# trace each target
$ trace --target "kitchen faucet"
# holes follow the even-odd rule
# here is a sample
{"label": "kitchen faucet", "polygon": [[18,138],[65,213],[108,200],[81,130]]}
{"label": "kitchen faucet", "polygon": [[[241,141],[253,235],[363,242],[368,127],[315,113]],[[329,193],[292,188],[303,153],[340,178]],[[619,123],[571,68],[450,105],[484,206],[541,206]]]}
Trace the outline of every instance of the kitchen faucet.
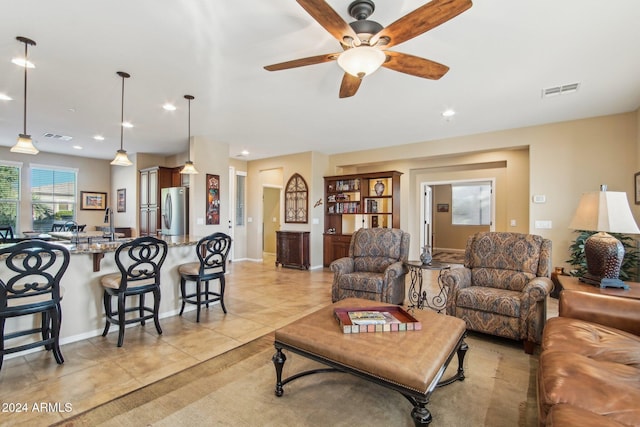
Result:
{"label": "kitchen faucet", "polygon": [[108,237],[110,241],[115,241],[115,231],[113,223],[113,212],[112,208],[108,207],[105,210],[105,212],[104,223],[108,223],[109,225],[109,230]]}

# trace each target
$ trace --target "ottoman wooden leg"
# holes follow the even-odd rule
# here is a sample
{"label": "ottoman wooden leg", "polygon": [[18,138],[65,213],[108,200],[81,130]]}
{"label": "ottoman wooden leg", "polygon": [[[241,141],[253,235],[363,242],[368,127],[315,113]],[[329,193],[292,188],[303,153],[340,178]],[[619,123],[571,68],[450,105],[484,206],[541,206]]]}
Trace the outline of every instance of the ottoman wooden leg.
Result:
{"label": "ottoman wooden leg", "polygon": [[414,406],[411,413],[412,418],[416,427],[425,426],[430,424],[432,420],[432,416],[430,412],[426,407],[429,399],[421,400],[415,399],[411,399]]}
{"label": "ottoman wooden leg", "polygon": [[286,360],[286,357],[282,351],[282,348],[276,347],[276,353],[273,355],[272,360],[274,364],[276,371],[276,380],[275,395],[279,397],[283,396],[283,390],[282,373],[284,364]]}

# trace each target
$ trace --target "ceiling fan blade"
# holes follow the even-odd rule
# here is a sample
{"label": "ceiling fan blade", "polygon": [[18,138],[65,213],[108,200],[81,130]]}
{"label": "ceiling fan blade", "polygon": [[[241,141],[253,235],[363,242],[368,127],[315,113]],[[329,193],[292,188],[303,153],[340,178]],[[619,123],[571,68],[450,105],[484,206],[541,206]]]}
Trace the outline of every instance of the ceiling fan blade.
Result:
{"label": "ceiling fan blade", "polygon": [[362,79],[345,72],[342,81],[339,94],[339,98],[343,98],[350,97],[355,95],[362,81]]}
{"label": "ceiling fan blade", "polygon": [[336,60],[340,53],[333,53],[331,54],[327,54],[304,58],[279,63],[266,66],[264,68],[269,71],[275,71],[299,67],[323,63],[331,61]]}
{"label": "ceiling fan blade", "polygon": [[351,44],[344,38],[350,38],[354,40],[359,40],[355,32],[347,22],[328,4],[323,0],[296,0],[313,18],[342,44]]}
{"label": "ceiling fan blade", "polygon": [[388,42],[380,47],[385,49],[404,42],[434,28],[455,17],[472,6],[471,0],[432,0],[432,1],[420,7],[387,26],[377,34],[372,37],[370,44],[375,44],[382,38],[388,39]]}
{"label": "ceiling fan blade", "polygon": [[435,80],[439,79],[448,72],[449,68],[445,65],[433,61],[407,54],[391,51],[384,51],[385,55],[387,55],[388,60],[381,65],[384,67],[396,71],[419,77]]}

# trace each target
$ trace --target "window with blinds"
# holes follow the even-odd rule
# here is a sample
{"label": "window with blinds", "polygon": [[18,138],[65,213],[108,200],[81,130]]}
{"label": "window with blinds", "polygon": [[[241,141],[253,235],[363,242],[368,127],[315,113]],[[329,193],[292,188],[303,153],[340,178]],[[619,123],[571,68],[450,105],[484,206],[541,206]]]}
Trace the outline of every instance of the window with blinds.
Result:
{"label": "window with blinds", "polygon": [[77,171],[69,169],[57,169],[42,167],[33,167],[31,170],[31,185],[33,230],[43,232],[51,231],[52,224],[56,222],[73,221],[76,216],[76,209],[77,205],[76,192]]}
{"label": "window with blinds", "polygon": [[19,229],[19,225],[18,220],[19,216],[20,196],[20,175],[21,167],[17,165],[0,163],[0,225],[11,225],[15,234]]}

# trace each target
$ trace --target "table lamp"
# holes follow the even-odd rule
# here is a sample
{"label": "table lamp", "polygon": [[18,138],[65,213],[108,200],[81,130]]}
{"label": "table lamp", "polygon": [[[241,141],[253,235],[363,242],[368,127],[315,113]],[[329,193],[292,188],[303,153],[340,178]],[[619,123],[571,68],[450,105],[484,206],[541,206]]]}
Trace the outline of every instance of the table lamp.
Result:
{"label": "table lamp", "polygon": [[608,233],[640,234],[640,230],[633,217],[625,192],[608,192],[606,185],[601,185],[600,192],[591,192],[583,194],[569,227],[575,230],[598,231],[585,241],[585,252],[587,272],[578,280],[602,287],[628,287],[619,279],[619,275],[625,252],[623,244],[617,239]]}

